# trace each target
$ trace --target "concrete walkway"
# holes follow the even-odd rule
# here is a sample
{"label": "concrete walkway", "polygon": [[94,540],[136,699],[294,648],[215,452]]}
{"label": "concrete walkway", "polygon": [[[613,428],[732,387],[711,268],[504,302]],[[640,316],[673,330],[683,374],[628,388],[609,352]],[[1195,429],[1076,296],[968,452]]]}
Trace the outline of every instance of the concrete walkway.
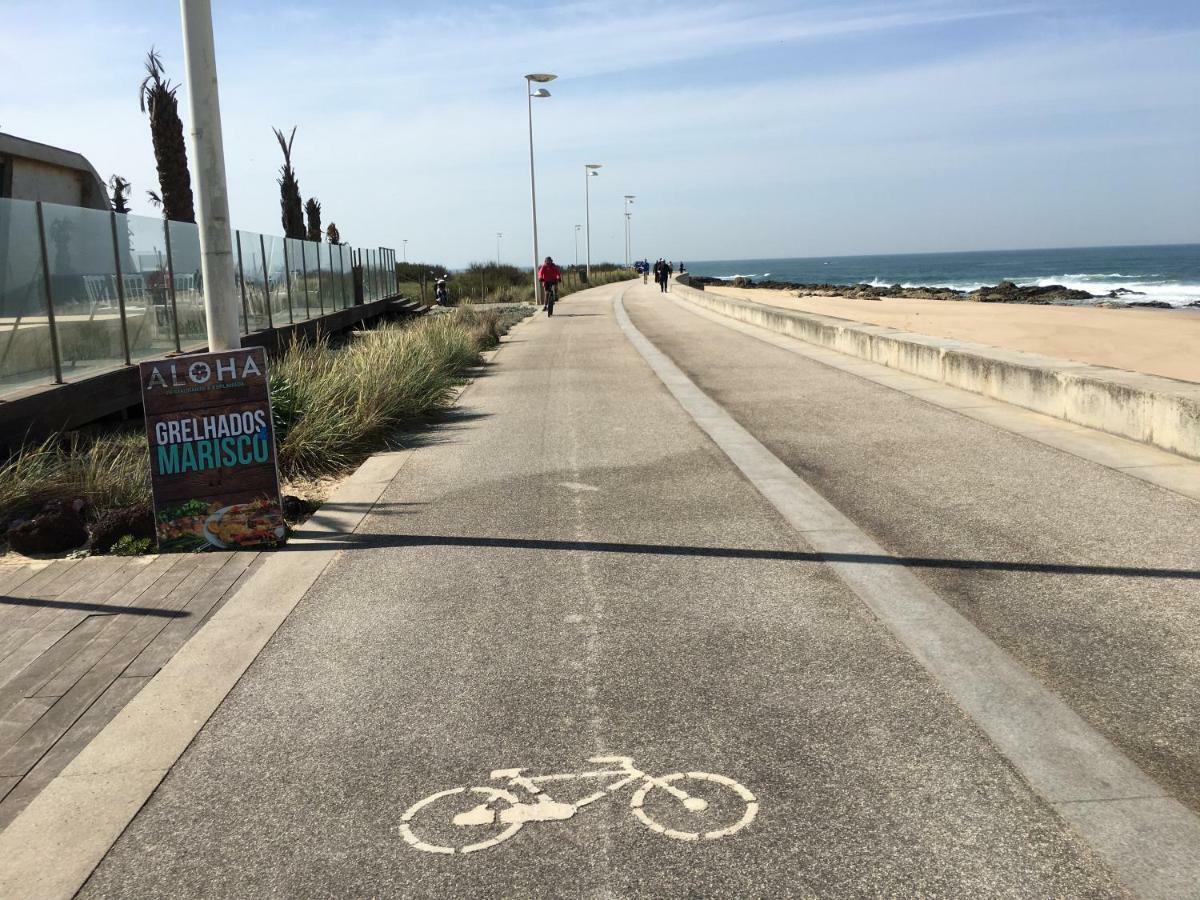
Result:
{"label": "concrete walkway", "polygon": [[[288,551],[333,558],[82,888],[81,897],[252,896],[970,896],[1055,897],[1190,896],[1199,777],[1196,502],[724,327],[642,286],[610,285],[567,298],[552,317],[523,324],[432,442],[408,452],[355,532]],[[946,681],[949,662],[964,672],[960,684]]]}

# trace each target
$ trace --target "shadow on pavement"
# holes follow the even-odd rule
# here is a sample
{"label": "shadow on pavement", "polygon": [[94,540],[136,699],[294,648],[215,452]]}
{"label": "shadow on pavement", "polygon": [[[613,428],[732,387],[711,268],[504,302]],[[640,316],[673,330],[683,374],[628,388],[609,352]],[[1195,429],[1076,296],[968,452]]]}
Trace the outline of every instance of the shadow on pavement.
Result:
{"label": "shadow on pavement", "polygon": [[793,562],[823,562],[889,565],[918,568],[1106,576],[1200,580],[1200,570],[1186,569],[966,559],[952,559],[847,553],[823,553],[776,550],[606,542],[568,541],[537,539],[425,535],[397,535],[350,533],[306,542],[291,548],[307,550],[439,546],[448,547],[596,552],[761,560]]}
{"label": "shadow on pavement", "polygon": [[95,603],[0,596],[0,605],[25,606],[41,608],[93,612],[99,614],[140,615],[154,617],[175,618],[190,617],[190,613],[184,611],[132,606],[108,605]]}

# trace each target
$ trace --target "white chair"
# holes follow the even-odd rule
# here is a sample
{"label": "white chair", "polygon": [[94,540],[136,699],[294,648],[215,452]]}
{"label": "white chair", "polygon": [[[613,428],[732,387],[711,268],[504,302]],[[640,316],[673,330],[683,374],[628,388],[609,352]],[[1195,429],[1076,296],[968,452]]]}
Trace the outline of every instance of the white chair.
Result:
{"label": "white chair", "polygon": [[104,275],[85,275],[83,278],[90,305],[89,314],[89,320],[93,320],[98,309],[102,307],[110,309],[116,305],[115,291],[111,280],[112,276]]}

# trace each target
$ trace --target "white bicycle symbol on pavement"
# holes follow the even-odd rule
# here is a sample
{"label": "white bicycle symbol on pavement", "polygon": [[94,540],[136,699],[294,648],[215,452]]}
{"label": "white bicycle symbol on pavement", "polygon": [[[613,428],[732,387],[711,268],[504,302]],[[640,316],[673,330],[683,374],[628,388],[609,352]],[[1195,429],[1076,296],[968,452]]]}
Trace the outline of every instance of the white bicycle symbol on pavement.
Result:
{"label": "white bicycle symbol on pavement", "polygon": [[[416,850],[444,854],[469,853],[494,847],[512,837],[528,823],[569,820],[582,808],[640,781],[629,802],[633,816],[653,832],[684,841],[713,840],[733,834],[749,825],[759,811],[756,797],[741,784],[723,775],[700,772],[679,772],[655,777],[636,768],[630,756],[599,756],[588,759],[590,763],[620,766],[594,771],[528,776],[522,768],[494,770],[490,778],[507,781],[507,787],[486,786],[458,787],[440,791],[414,803],[403,815],[399,829],[404,840]],[[571,803],[553,800],[540,785],[589,779],[599,780],[616,779],[599,790]],[[687,830],[675,820],[682,816],[691,821],[705,817],[733,823],[699,830]],[[417,828],[439,834],[426,840],[416,833]],[[650,806],[656,814],[678,827],[666,826],[651,815]],[[532,798],[524,801],[514,792],[520,788]],[[678,801],[664,804],[666,797]],[[425,824],[414,826],[415,818]]]}

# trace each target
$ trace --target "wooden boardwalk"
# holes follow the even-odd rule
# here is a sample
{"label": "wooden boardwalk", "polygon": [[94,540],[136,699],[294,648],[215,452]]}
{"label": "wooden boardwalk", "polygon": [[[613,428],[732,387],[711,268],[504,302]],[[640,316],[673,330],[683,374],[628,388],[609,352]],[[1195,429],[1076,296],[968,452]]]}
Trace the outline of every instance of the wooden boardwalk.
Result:
{"label": "wooden boardwalk", "polygon": [[0,829],[7,825],[125,705],[221,605],[261,561],[257,553],[237,552],[124,558],[100,557],[16,566],[0,566]]}

